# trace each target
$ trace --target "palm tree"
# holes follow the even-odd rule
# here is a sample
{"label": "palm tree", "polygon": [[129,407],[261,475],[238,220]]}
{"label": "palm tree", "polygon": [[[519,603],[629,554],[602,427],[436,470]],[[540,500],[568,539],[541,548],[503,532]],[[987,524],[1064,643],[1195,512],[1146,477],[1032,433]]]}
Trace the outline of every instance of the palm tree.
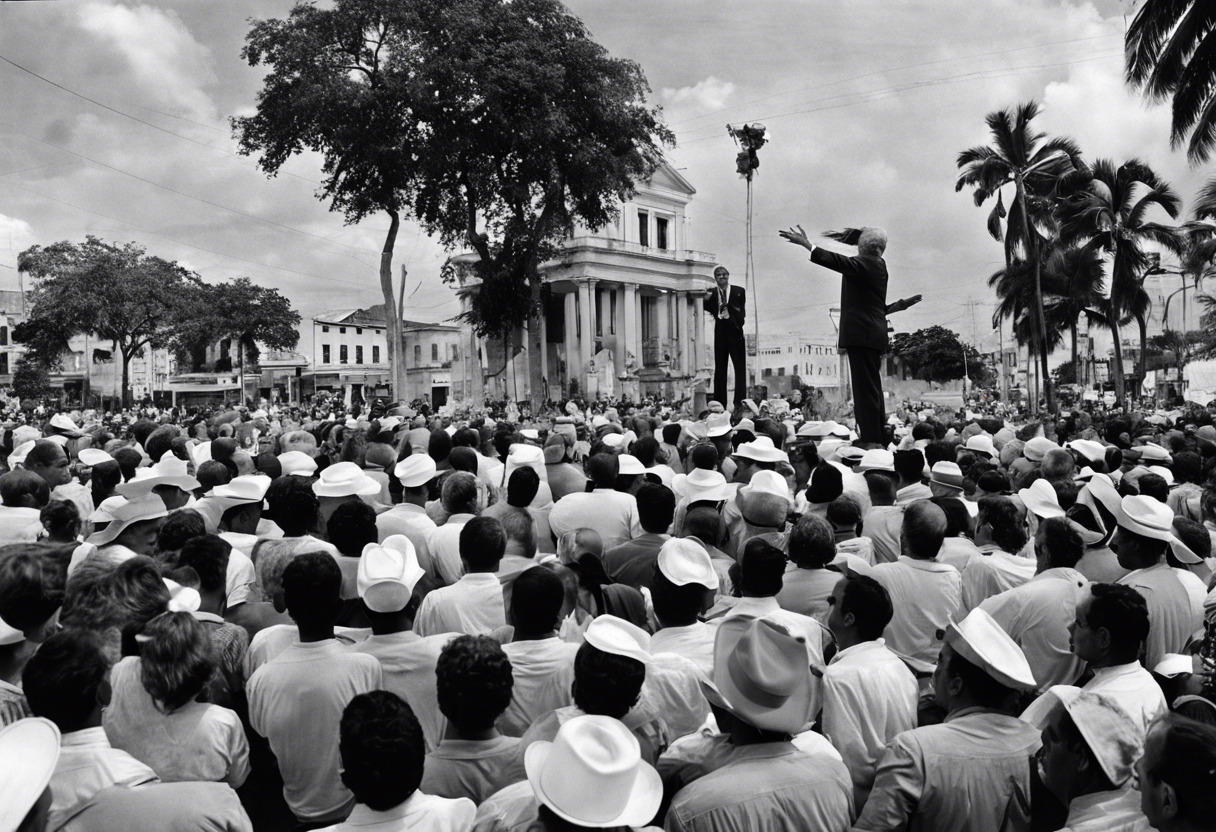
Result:
{"label": "palm tree", "polygon": [[1160,206],[1170,218],[1177,218],[1182,202],[1170,186],[1141,161],[1132,159],[1117,167],[1110,159],[1100,159],[1091,168],[1081,169],[1061,180],[1062,202],[1059,211],[1061,237],[1066,242],[1111,256],[1111,272],[1107,316],[1114,340],[1116,393],[1120,407],[1124,401],[1124,373],[1119,325],[1124,319],[1133,318],[1139,323],[1141,339],[1141,380],[1143,379],[1147,314],[1151,304],[1143,288],[1143,278],[1150,261],[1143,245],[1154,243],[1176,253],[1181,253],[1182,242],[1176,228],[1144,219],[1151,207]]}
{"label": "palm tree", "polygon": [[[1066,247],[1053,240],[1048,242],[1042,257],[1041,280],[1048,333],[1047,347],[1049,352],[1061,344],[1065,330],[1070,332],[1073,364],[1076,378],[1081,379],[1080,360],[1077,350],[1077,323],[1083,314],[1096,323],[1105,324],[1105,316],[1100,310],[1105,304],[1103,293],[1105,270],[1100,254],[1082,248]],[[1030,310],[1033,305],[1033,268],[1024,260],[1015,260],[1010,269],[999,270],[990,277],[989,284],[995,291],[999,300],[993,321],[994,328],[1003,317],[1012,319],[1014,335],[1020,344],[1034,341]]]}
{"label": "palm tree", "polygon": [[[1051,196],[1059,177],[1079,166],[1080,149],[1072,139],[1061,137],[1046,139],[1045,134],[1033,131],[1030,123],[1041,111],[1037,102],[1029,101],[1016,107],[990,113],[985,117],[993,139],[993,146],[976,146],[958,154],[957,165],[961,170],[956,183],[956,192],[968,187],[974,188],[974,200],[977,207],[995,194],[998,199],[988,219],[988,230],[995,239],[1002,240],[1001,221],[1007,217],[1004,233],[1006,269],[1010,269],[1016,256],[1020,254],[1033,268],[1034,300],[1031,309],[1034,319],[1035,337],[1049,412],[1054,410],[1054,398],[1047,366],[1048,334],[1044,315],[1039,253],[1042,231],[1052,226]],[[1001,190],[1013,184],[1014,194],[1010,209],[1006,211]]]}
{"label": "palm tree", "polygon": [[1154,100],[1172,99],[1171,143],[1175,148],[1183,144],[1189,132],[1188,156],[1193,164],[1206,161],[1216,146],[1216,5],[1210,0],[1145,0],[1128,29],[1125,38],[1126,76],[1129,82]]}
{"label": "palm tree", "polygon": [[1183,242],[1183,253],[1180,259],[1182,270],[1183,328],[1185,332],[1187,319],[1186,310],[1187,298],[1186,291],[1188,283],[1198,292],[1203,280],[1216,275],[1216,225],[1213,221],[1216,217],[1216,176],[1201,187],[1191,210],[1191,219],[1179,227]]}

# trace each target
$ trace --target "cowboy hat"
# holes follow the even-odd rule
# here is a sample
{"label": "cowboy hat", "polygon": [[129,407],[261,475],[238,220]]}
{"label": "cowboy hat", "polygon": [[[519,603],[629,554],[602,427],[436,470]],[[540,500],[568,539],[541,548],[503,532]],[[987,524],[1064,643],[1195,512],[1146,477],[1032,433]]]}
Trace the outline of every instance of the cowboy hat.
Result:
{"label": "cowboy hat", "polygon": [[1059,504],[1055,490],[1047,480],[1037,479],[1029,487],[1019,490],[1017,496],[1031,513],[1040,518],[1062,517],[1066,514]]}
{"label": "cowboy hat", "polygon": [[318,466],[315,460],[309,455],[301,451],[288,451],[277,456],[283,475],[292,475],[310,477],[314,474]]}
{"label": "cowboy hat", "polygon": [[1199,563],[1203,560],[1173,534],[1174,513],[1168,506],[1151,497],[1140,495],[1124,496],[1120,503],[1116,518],[1118,526],[1134,534],[1165,542],[1169,545],[1175,558],[1184,563]]}
{"label": "cowboy hat", "polygon": [[712,683],[702,683],[710,702],[727,710],[743,721],[760,729],[794,734],[801,731],[808,719],[812,695],[811,674],[807,661],[806,645],[779,624],[768,619],[741,615],[723,619],[715,638]]}
{"label": "cowboy hat", "polygon": [[151,493],[154,488],[160,486],[175,486],[184,491],[191,491],[200,487],[199,481],[188,473],[188,465],[186,461],[178,458],[170,451],[166,451],[159,462],[146,468],[137,469],[135,478],[115,487],[115,493],[133,499]]}
{"label": "cowboy hat", "polygon": [[163,501],[157,494],[147,493],[129,500],[114,510],[112,520],[106,528],[90,535],[86,542],[99,546],[111,543],[128,527],[135,524],[167,517],[168,511]]}
{"label": "cowboy hat", "polygon": [[1033,674],[1022,650],[991,616],[987,611],[977,607],[959,622],[949,622],[942,640],[962,657],[1003,686],[1024,691],[1031,691],[1037,688]]}
{"label": "cowboy hat", "polygon": [[369,610],[379,613],[390,613],[402,611],[410,601],[414,588],[425,572],[418,563],[414,546],[408,538],[402,535],[393,535],[382,544],[370,543],[366,544],[359,559],[357,573],[357,593]]}
{"label": "cowboy hat", "polygon": [[684,498],[688,504],[704,501],[720,502],[731,498],[731,492],[724,475],[713,469],[695,469],[687,474],[678,474],[673,479],[672,487],[677,496]]}
{"label": "cowboy hat", "polygon": [[340,462],[329,466],[322,471],[318,480],[312,484],[313,493],[319,497],[371,496],[380,493],[382,487],[380,483],[365,474],[359,466],[352,462]]}

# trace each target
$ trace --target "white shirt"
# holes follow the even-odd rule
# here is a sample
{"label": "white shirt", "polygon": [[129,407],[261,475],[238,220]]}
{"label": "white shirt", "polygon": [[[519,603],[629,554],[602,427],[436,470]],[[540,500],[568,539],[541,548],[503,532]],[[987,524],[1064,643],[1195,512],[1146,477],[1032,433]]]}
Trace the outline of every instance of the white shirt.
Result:
{"label": "white shirt", "polygon": [[673,653],[689,660],[708,678],[712,676],[716,628],[699,621],[687,626],[665,627],[657,631],[651,638],[651,655],[662,653]]}
{"label": "white shirt", "polygon": [[466,513],[452,514],[444,525],[436,527],[428,536],[428,547],[434,571],[430,574],[446,586],[456,583],[464,572],[463,564],[460,556],[459,543],[460,534],[465,524],[476,515]]}
{"label": "white shirt", "polygon": [[915,483],[908,486],[898,489],[896,493],[896,506],[905,506],[913,502],[926,499],[931,499],[933,494],[929,486],[923,483]]}
{"label": "white shirt", "polygon": [[496,459],[482,455],[481,453],[476,451],[478,463],[477,477],[488,485],[498,487],[502,486],[502,481],[505,468],[504,464]]}
{"label": "white shirt", "polygon": [[512,642],[502,646],[511,663],[514,682],[510,704],[497,721],[497,728],[506,736],[522,736],[537,718],[553,710],[571,704],[570,691],[553,690],[551,695],[545,695],[548,681],[558,671],[571,663],[580,645],[564,641],[555,636],[547,639]]}
{"label": "white shirt", "polygon": [[568,494],[555,503],[549,518],[550,526],[554,536],[558,538],[566,532],[590,527],[600,534],[604,552],[643,534],[635,497],[609,488],[597,488],[590,492]]}
{"label": "white shirt", "polygon": [[376,523],[380,542],[393,535],[404,535],[414,545],[419,565],[430,574],[434,574],[434,566],[429,547],[429,537],[437,528],[435,522],[427,515],[424,507],[408,503],[402,503],[377,516]]}
{"label": "white shirt", "polygon": [[243,784],[250,770],[248,744],[239,717],[230,709],[194,700],[167,715],[158,707],[143,685],[141,677],[141,659],[127,656],[111,669],[112,698],[103,715],[104,729],[113,747],[122,749],[151,767],[163,781],[220,781],[238,789]]}
{"label": "white shirt", "polygon": [[1060,832],[1151,832],[1152,828],[1141,810],[1141,793],[1129,785],[1117,790],[1092,793],[1076,798],[1070,803],[1067,821]]}
{"label": "white shirt", "polygon": [[375,811],[363,804],[356,804],[345,822],[319,830],[319,832],[465,832],[471,828],[477,807],[467,798],[450,799],[425,794],[416,790],[406,801],[394,808],[384,811]]}
{"label": "white shirt", "polygon": [[[232,545],[226,570],[227,608],[231,609],[239,604],[252,600],[252,591],[257,579],[255,569],[250,556],[252,545],[247,549],[240,548],[228,538],[234,533],[224,533],[220,535]],[[251,537],[255,543],[258,537],[245,535],[234,535],[238,537]]]}
{"label": "white shirt", "polygon": [[428,751],[433,750],[441,742],[446,720],[438,709],[435,667],[442,648],[457,634],[447,633],[424,637],[409,631],[371,636],[351,649],[352,652],[368,654],[377,658],[382,668],[384,689],[396,694],[408,703],[421,724]]}
{"label": "white shirt", "polygon": [[978,547],[981,556],[971,560],[962,571],[962,614],[969,612],[988,598],[1026,583],[1036,574],[1037,565],[1034,560],[1010,554],[990,545]]}
{"label": "white shirt", "polygon": [[862,806],[872,787],[876,768],[888,742],[898,734],[916,727],[917,715],[918,685],[916,679],[903,661],[886,647],[882,638],[850,646],[837,653],[825,669],[823,678],[824,694],[822,720],[823,732],[840,753],[853,781],[855,806]]}
{"label": "white shirt", "polygon": [[[251,640],[242,660],[244,680],[249,681],[257,669],[279,655],[299,640],[298,628],[293,624],[275,624],[258,631]],[[335,634],[338,642],[348,649],[361,641],[370,631],[363,629],[336,627]]]}
{"label": "white shirt", "polygon": [[873,559],[875,563],[894,562],[901,555],[901,533],[904,510],[903,506],[874,506],[864,515],[862,536],[871,539],[873,547]]}
{"label": "white shirt", "polygon": [[1053,568],[1040,573],[1026,583],[986,599],[981,605],[1022,649],[1041,691],[1058,684],[1073,684],[1084,670],[1085,663],[1071,651],[1070,629],[1075,619],[1076,606],[1089,584],[1081,573],[1072,568]]}
{"label": "white shirt", "polygon": [[884,632],[885,643],[889,649],[906,662],[917,673],[930,673],[936,665],[941,644],[937,634],[959,616],[962,605],[961,577],[954,567],[931,560],[920,560],[901,555],[896,562],[875,565],[871,576],[886,588],[891,597],[894,615]]}
{"label": "white shirt", "polygon": [[972,560],[980,556],[980,551],[970,539],[963,537],[947,537],[943,541],[936,558],[938,562],[953,566],[961,572]]}
{"label": "white shirt", "polygon": [[1153,566],[1134,571],[1119,579],[1118,583],[1134,587],[1145,598],[1149,611],[1150,629],[1145,644],[1145,667],[1155,667],[1167,653],[1182,653],[1188,640],[1203,624],[1202,609],[1196,610],[1178,571],[1170,567],[1163,561]]}
{"label": "white shirt", "polygon": [[1093,678],[1083,687],[1083,691],[1090,691],[1106,695],[1114,700],[1137,722],[1143,725],[1147,733],[1148,725],[1160,714],[1169,709],[1164,694],[1149,671],[1137,662],[1128,664],[1096,669]]}
{"label": "white shirt", "polygon": [[64,734],[61,739],[60,754],[49,784],[53,793],[46,829],[53,832],[82,810],[91,798],[103,789],[116,785],[136,787],[159,781],[153,770],[123,750],[112,748],[103,728],[99,726]]}
{"label": "white shirt", "polygon": [[505,625],[505,611],[501,583],[494,573],[471,573],[463,576],[455,583],[428,593],[423,600],[414,622],[414,632],[424,636],[446,633],[461,633],[471,635],[483,635]]}
{"label": "white shirt", "polygon": [[24,507],[13,507],[0,505],[0,543],[31,542],[37,541],[44,531],[40,519],[40,509]]}
{"label": "white shirt", "polygon": [[295,643],[255,672],[247,685],[250,727],[266,738],[275,756],[284,784],[283,790],[286,803],[298,819],[307,821],[340,818],[354,805],[354,797],[339,780],[339,723],[345,707],[356,695],[381,688],[383,671],[373,656],[351,652],[334,639],[317,642]]}

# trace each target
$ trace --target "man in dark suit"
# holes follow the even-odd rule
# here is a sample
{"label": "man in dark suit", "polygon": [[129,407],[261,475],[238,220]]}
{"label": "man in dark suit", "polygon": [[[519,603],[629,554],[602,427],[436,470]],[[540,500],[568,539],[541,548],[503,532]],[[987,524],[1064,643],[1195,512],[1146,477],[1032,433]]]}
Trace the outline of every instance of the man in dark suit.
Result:
{"label": "man in dark suit", "polygon": [[743,287],[730,285],[729,272],[724,266],[717,266],[714,272],[716,287],[708,296],[704,305],[705,311],[714,318],[715,358],[714,399],[726,407],[727,401],[727,366],[728,356],[734,367],[735,387],[734,404],[737,408],[746,397],[747,379],[745,373],[745,342],[744,331],[745,309],[745,291]]}
{"label": "man in dark suit", "polygon": [[887,242],[886,232],[878,228],[864,228],[854,232],[856,239],[841,237],[841,241],[857,244],[859,256],[847,257],[811,244],[800,225],[779,233],[785,240],[810,250],[812,262],[841,274],[841,319],[839,329],[839,345],[848,355],[853,392],[855,417],[861,443],[883,443],[885,418],[881,379],[881,356],[888,346],[887,315],[909,307],[920,300],[920,295],[886,304],[888,274],[883,256]]}

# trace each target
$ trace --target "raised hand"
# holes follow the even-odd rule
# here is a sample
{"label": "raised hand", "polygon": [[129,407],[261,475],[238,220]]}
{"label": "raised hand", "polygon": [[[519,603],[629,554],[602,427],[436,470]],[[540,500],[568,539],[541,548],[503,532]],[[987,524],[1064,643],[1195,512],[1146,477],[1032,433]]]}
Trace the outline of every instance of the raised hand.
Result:
{"label": "raised hand", "polygon": [[800,225],[795,225],[789,229],[778,232],[781,237],[791,243],[810,249],[811,245],[805,232]]}

